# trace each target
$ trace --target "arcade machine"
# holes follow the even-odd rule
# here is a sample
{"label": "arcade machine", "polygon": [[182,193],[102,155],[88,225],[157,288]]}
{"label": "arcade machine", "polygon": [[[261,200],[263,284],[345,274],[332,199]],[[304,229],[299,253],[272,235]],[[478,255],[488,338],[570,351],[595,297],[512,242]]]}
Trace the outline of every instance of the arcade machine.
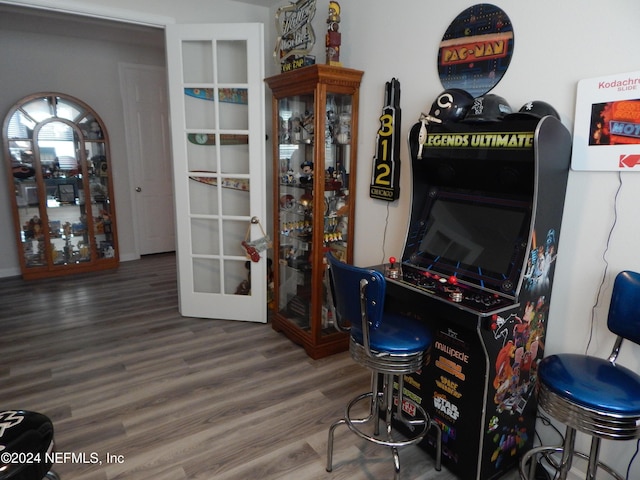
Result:
{"label": "arcade machine", "polygon": [[[551,106],[543,102],[530,102],[518,112],[506,115],[510,109],[502,97],[490,94],[474,99],[462,90],[449,89],[435,101],[429,115],[423,115],[409,135],[413,177],[412,212],[402,258],[384,266],[388,276],[386,307],[421,319],[431,326],[434,339],[429,361],[420,373],[405,377],[405,395],[423,406],[441,426],[443,434],[443,465],[462,479],[495,480],[516,466],[521,453],[533,445],[537,406],[534,391],[537,364],[543,355],[571,149],[571,136]],[[433,453],[434,438],[427,436],[420,446]]]}

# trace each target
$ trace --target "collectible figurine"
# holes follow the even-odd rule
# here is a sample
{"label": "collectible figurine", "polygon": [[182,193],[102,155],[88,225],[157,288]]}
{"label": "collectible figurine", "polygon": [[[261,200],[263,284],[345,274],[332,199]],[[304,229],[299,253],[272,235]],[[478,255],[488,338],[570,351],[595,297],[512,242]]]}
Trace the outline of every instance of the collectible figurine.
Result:
{"label": "collectible figurine", "polygon": [[309,161],[304,161],[299,168],[301,168],[300,183],[304,184],[308,183],[312,183],[313,177],[313,170],[314,166],[313,162]]}
{"label": "collectible figurine", "polygon": [[334,1],[329,1],[329,15],[327,19],[326,50],[326,64],[337,66],[341,66],[340,57],[341,35],[339,31],[340,15],[340,6],[338,2]]}

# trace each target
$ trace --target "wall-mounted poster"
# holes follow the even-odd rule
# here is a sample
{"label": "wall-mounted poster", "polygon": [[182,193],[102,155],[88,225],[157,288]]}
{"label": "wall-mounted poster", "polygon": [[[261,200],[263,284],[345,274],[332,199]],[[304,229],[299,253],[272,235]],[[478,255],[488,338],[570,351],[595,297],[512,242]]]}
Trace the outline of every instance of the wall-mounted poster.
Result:
{"label": "wall-mounted poster", "polygon": [[597,78],[585,79],[578,83],[572,156],[572,169],[577,170],[610,171],[640,171],[640,72],[632,72]]}
{"label": "wall-mounted poster", "polygon": [[514,47],[514,33],[510,19],[503,10],[493,4],[477,4],[467,8],[454,19],[446,31],[441,41],[438,56],[438,69],[441,82],[445,89],[460,88],[477,97],[486,94],[502,79],[510,63]]}

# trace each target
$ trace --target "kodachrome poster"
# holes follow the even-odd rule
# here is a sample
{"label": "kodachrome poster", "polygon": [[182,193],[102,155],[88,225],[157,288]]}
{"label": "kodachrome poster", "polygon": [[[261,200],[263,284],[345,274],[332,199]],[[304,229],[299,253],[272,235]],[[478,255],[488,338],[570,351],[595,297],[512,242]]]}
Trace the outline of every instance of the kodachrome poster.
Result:
{"label": "kodachrome poster", "polygon": [[640,171],[640,72],[633,72],[583,80],[578,83],[576,103],[572,158],[572,169],[577,170],[608,171]]}

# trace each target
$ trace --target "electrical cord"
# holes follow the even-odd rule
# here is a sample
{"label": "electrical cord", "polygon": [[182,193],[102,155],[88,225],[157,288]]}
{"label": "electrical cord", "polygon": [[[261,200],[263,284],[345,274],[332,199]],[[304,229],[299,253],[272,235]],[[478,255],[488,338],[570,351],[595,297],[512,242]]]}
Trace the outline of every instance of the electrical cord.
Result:
{"label": "electrical cord", "polygon": [[386,211],[385,225],[383,233],[382,252],[382,259],[381,263],[383,264],[386,263],[386,253],[385,248],[386,242],[386,238],[388,226],[390,211],[390,202],[387,202]]}
{"label": "electrical cord", "polygon": [[635,452],[631,458],[627,468],[626,476],[626,480],[630,480],[630,474],[631,466],[639,452],[640,448],[640,439],[638,439]]}
{"label": "electrical cord", "polygon": [[610,247],[610,244],[613,232],[616,226],[618,219],[618,198],[622,188],[622,175],[620,171],[618,173],[618,186],[614,198],[613,210],[614,218],[608,234],[605,247],[602,256],[605,266],[596,297],[596,300],[592,307],[588,342],[585,349],[585,354],[587,354],[592,340],[595,326],[595,313],[596,309],[600,303],[601,294],[606,278],[608,272],[609,264],[606,257]]}
{"label": "electrical cord", "polygon": [[[542,464],[543,460],[547,464],[549,468],[555,472],[554,476],[554,480],[559,476],[559,471],[556,464],[552,462],[548,455],[544,455],[537,461],[539,468],[536,468],[536,480],[550,480],[547,468]],[[559,444],[564,444],[564,434],[551,422],[550,418],[542,414],[539,409],[537,417],[545,427],[551,427],[556,432],[560,439]],[[539,443],[542,445],[542,440],[537,430],[536,429],[535,433]],[[535,459],[531,460],[535,462]]]}

